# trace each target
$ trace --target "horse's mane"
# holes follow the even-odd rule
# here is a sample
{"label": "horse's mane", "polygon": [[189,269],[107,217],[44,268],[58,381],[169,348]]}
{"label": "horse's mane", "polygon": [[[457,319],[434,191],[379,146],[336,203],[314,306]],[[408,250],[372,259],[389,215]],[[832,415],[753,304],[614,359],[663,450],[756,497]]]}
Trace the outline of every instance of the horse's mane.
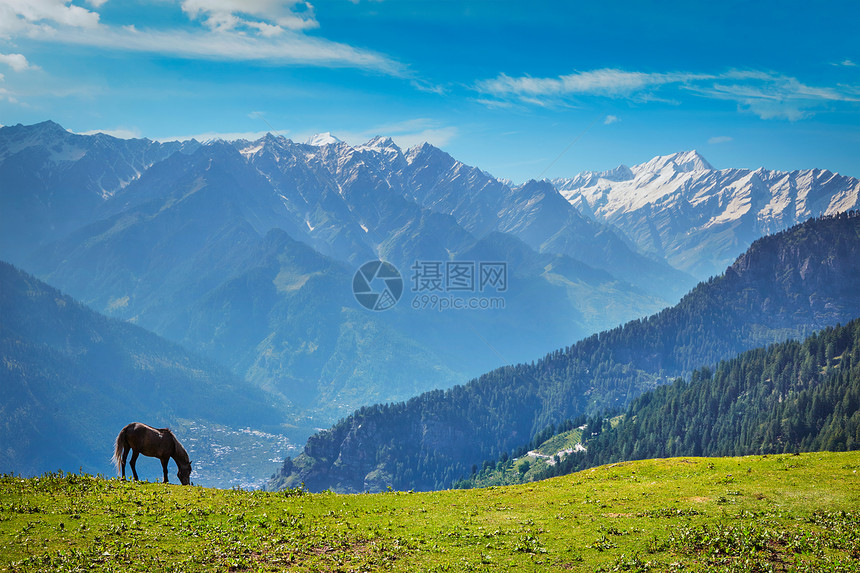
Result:
{"label": "horse's mane", "polygon": [[175,447],[176,459],[186,464],[190,464],[190,459],[188,453],[173,433],[167,427],[166,433],[170,435],[173,439]]}

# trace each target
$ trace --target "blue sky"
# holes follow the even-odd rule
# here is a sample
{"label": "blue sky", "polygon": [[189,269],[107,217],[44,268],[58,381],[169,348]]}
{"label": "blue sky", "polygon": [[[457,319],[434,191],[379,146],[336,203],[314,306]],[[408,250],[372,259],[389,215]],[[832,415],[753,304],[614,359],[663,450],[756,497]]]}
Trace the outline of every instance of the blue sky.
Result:
{"label": "blue sky", "polygon": [[784,170],[819,167],[860,178],[860,2],[644,2],[385,0],[327,0],[309,3],[295,0],[0,0],[0,124],[33,123],[50,119],[77,133],[101,131],[125,137],[173,138],[256,137],[271,130],[299,142],[326,130],[354,145],[378,134],[392,136],[403,148],[427,140],[465,162],[518,182],[532,178],[572,176],[583,170],[599,170],[642,162],[658,155],[697,148],[715,167],[761,167]]}

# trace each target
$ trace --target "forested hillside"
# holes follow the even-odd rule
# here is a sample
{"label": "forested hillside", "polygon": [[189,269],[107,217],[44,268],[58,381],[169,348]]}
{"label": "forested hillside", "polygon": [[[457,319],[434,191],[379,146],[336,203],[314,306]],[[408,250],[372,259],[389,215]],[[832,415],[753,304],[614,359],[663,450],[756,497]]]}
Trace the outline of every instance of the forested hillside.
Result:
{"label": "forested hillside", "polygon": [[294,460],[286,460],[280,475],[274,476],[268,487],[277,488],[305,483],[309,488],[348,491],[378,490],[390,486],[399,489],[430,489],[447,486],[474,465],[523,445],[548,425],[581,415],[624,408],[639,394],[702,366],[711,365],[749,349],[792,338],[802,338],[820,328],[860,317],[860,214],[855,212],[806,222],[781,233],[757,241],[724,274],[698,286],[675,306],[655,315],[590,337],[533,363],[501,368],[448,391],[429,392],[405,402],[364,408],[308,440],[303,454]]}
{"label": "forested hillside", "polygon": [[622,424],[589,440],[588,453],[579,457],[579,467],[597,465],[613,461],[685,455],[706,456],[742,455],[826,450],[842,451],[860,448],[860,319],[846,325],[827,329],[800,342],[792,341],[748,352],[720,364],[715,371],[706,368],[695,371],[689,382],[682,380],[643,395],[632,402]]}
{"label": "forested hillside", "polygon": [[[544,464],[528,473],[522,472],[519,482],[543,479],[609,463],[639,459],[685,456],[733,456],[820,451],[846,451],[860,448],[860,318],[842,326],[830,327],[812,335],[801,342],[794,340],[748,351],[713,368],[695,370],[688,381],[680,377],[673,383],[645,393],[632,401],[619,423],[613,425],[605,414],[558,425],[558,437],[580,423],[586,450],[561,456],[557,463]],[[462,487],[495,483],[502,474],[494,469],[513,468],[513,461],[504,455],[501,460],[489,460],[482,465],[482,470],[456,485]],[[529,447],[536,448],[552,436],[545,434]],[[506,476],[518,476],[517,472],[507,471]]]}

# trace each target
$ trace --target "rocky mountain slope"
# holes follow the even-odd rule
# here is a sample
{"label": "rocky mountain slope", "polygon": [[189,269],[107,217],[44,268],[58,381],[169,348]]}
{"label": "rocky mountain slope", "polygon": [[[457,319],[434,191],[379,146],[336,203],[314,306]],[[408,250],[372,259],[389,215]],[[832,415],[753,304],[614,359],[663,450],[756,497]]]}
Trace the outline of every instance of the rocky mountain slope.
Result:
{"label": "rocky mountain slope", "polygon": [[557,179],[552,182],[566,198],[584,214],[600,222],[611,224],[633,240],[640,249],[664,258],[674,266],[701,279],[720,273],[757,238],[780,231],[812,217],[835,214],[860,207],[860,181],[823,170],[780,171],[737,169],[715,169],[696,151],[652,158],[649,162],[629,168],[623,165],[608,172],[585,172],[569,179]]}

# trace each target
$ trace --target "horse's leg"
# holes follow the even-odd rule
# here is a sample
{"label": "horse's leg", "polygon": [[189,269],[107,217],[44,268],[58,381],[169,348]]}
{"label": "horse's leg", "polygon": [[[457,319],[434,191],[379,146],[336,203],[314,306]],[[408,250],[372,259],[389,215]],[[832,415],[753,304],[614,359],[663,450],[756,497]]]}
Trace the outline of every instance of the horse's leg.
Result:
{"label": "horse's leg", "polygon": [[160,458],[163,468],[164,482],[162,483],[169,483],[168,476],[168,463],[170,458],[168,457],[162,457],[164,458]]}
{"label": "horse's leg", "polygon": [[123,446],[123,452],[121,460],[122,468],[122,479],[125,480],[125,470],[127,458],[130,448],[127,444]]}
{"label": "horse's leg", "polygon": [[139,451],[132,449],[132,456],[130,461],[130,465],[135,481],[140,481],[136,472],[136,461],[139,455]]}

